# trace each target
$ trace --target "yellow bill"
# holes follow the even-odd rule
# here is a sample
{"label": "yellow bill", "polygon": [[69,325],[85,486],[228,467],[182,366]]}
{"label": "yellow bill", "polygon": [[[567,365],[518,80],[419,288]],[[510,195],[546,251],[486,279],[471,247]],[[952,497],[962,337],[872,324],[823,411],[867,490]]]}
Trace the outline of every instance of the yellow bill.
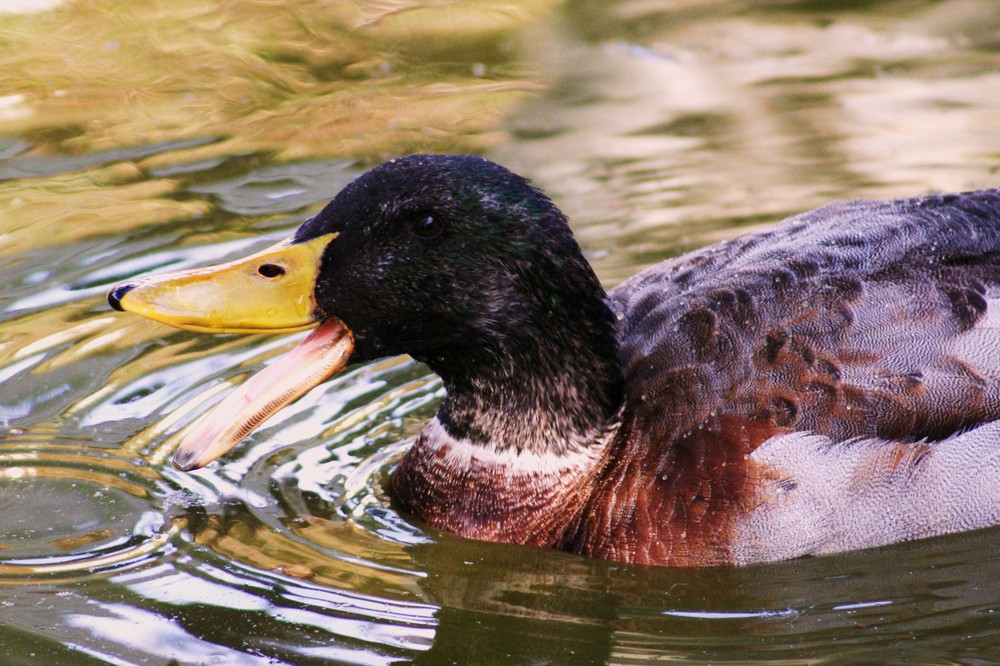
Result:
{"label": "yellow bill", "polygon": [[215,266],[146,277],[117,286],[109,295],[109,301],[115,309],[132,312],[174,327],[192,331],[220,333],[291,332],[315,327],[313,291],[323,250],[338,234],[332,233],[301,243],[292,243],[290,239],[242,259]]}
{"label": "yellow bill", "polygon": [[288,353],[245,382],[208,413],[185,436],[174,457],[173,466],[185,471],[200,468],[226,453],[279,410],[346,366],[353,349],[353,334],[337,319],[316,320],[313,293],[324,248],[338,236],[334,233],[301,243],[286,241],[248,257],[221,265],[143,278],[117,286],[109,293],[109,302],[115,309],[132,312],[181,329],[215,333],[288,332],[320,326]]}

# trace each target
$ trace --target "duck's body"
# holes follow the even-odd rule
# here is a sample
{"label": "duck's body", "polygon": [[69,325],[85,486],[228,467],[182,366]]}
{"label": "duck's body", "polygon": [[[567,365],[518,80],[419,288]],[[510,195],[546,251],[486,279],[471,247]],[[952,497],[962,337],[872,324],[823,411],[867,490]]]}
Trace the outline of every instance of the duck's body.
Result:
{"label": "duck's body", "polygon": [[393,474],[392,489],[402,508],[429,525],[472,538],[554,547],[613,560],[662,565],[742,564],[867,547],[1000,523],[1000,190],[884,203],[858,202],[831,205],[754,234],[651,267],[605,295],[555,207],[518,177],[482,159],[449,156],[417,156],[385,164],[356,181],[294,235],[292,245],[335,234],[324,250],[314,291],[316,319],[338,318],[353,332],[358,360],[409,352],[443,377],[448,397]]}
{"label": "duck's body", "polygon": [[443,529],[480,538],[558,547],[608,559],[667,565],[740,564],[873,546],[1000,523],[1000,392],[1000,191],[884,203],[858,202],[831,205],[756,234],[701,250],[647,269],[611,291],[606,302],[619,322],[616,332],[625,391],[619,424],[580,454],[543,459],[496,456],[491,445],[456,444],[436,422],[426,429],[397,471],[393,487],[412,513]]}

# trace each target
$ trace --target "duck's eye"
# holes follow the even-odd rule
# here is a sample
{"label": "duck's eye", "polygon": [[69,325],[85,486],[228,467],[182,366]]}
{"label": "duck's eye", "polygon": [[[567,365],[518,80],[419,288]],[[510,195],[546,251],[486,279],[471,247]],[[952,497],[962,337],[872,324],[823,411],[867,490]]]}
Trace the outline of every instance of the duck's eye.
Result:
{"label": "duck's eye", "polygon": [[273,279],[284,275],[285,269],[279,265],[266,263],[261,265],[257,269],[257,273],[262,277],[269,279]]}
{"label": "duck's eye", "polygon": [[436,217],[432,215],[421,215],[414,220],[412,229],[415,234],[422,238],[428,239],[436,237],[440,235],[444,229],[444,224]]}

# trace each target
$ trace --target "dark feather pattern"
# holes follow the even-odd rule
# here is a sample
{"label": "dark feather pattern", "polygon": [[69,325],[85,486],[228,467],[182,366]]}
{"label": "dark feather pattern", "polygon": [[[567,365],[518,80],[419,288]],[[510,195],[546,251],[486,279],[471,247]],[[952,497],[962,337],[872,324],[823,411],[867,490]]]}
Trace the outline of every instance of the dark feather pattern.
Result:
{"label": "dark feather pattern", "polygon": [[962,339],[987,317],[987,300],[1000,292],[1000,193],[992,191],[882,203],[861,201],[835,204],[790,219],[768,230],[676,259],[639,274],[611,292],[609,301],[622,323],[619,334],[629,404],[645,404],[663,431],[684,434],[715,413],[773,422],[775,426],[811,431],[839,440],[855,437],[877,437],[908,441],[938,439],[1000,416],[1000,354],[985,351],[1000,348],[1000,337],[969,350]]}

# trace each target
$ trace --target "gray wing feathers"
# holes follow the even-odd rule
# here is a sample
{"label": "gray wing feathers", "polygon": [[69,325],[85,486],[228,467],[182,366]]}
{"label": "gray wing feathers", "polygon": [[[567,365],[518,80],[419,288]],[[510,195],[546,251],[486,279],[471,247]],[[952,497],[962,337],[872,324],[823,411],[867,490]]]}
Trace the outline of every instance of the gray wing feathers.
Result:
{"label": "gray wing feathers", "polygon": [[621,316],[620,343],[630,391],[653,403],[670,423],[659,431],[691,429],[712,412],[773,421],[776,426],[815,432],[839,440],[855,437],[877,437],[914,441],[924,438],[940,439],[1000,416],[1000,189],[973,193],[887,202],[855,201],[835,204],[786,220],[771,229],[681,257],[638,274],[611,292],[610,303]]}
{"label": "gray wing feathers", "polygon": [[827,554],[985,527],[1000,522],[1000,422],[993,422],[940,442],[903,445],[882,440],[863,440],[837,444],[821,436],[799,433],[772,438],[753,453],[753,460],[771,469],[775,477],[760,487],[757,507],[737,520],[732,555],[735,563],[746,564],[809,555]]}

